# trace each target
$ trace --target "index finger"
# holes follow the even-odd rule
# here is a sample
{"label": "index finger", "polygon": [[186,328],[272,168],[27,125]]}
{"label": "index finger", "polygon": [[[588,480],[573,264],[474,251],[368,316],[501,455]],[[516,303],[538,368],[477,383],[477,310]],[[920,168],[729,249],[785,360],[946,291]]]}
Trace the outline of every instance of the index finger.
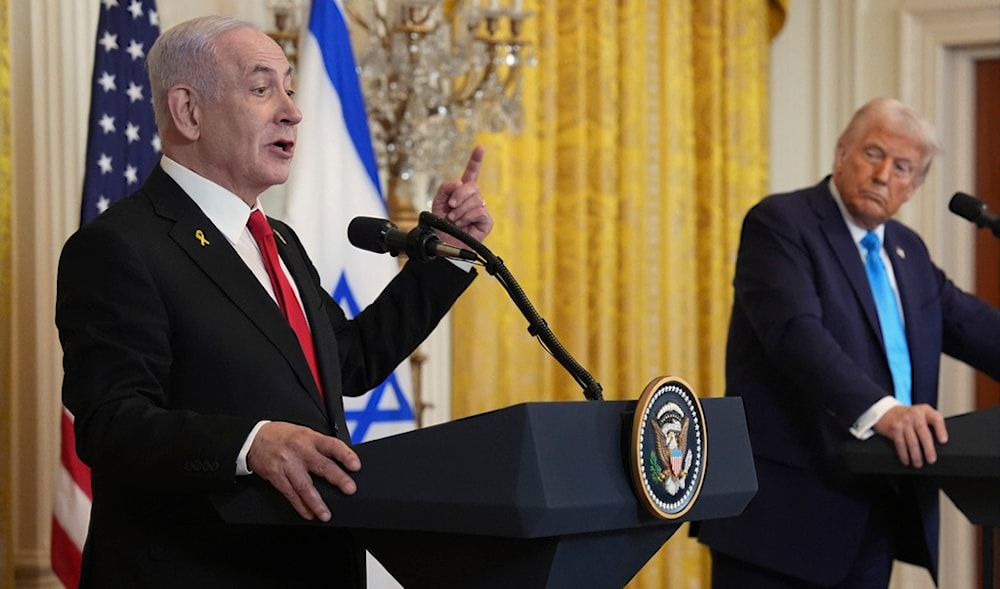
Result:
{"label": "index finger", "polygon": [[461,178],[461,183],[473,182],[477,180],[479,172],[484,155],[485,149],[481,146],[476,146],[471,154]]}
{"label": "index finger", "polygon": [[349,446],[340,440],[335,438],[324,436],[317,444],[317,449],[324,455],[333,459],[341,464],[349,471],[356,472],[360,470],[361,466],[360,459],[355,451]]}

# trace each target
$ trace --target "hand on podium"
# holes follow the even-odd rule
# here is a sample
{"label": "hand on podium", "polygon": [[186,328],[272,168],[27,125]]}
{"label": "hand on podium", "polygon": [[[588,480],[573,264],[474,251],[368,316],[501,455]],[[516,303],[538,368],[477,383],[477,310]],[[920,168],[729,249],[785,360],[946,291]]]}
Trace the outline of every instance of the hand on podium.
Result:
{"label": "hand on podium", "polygon": [[357,485],[348,472],[358,472],[361,467],[360,457],[346,444],[337,438],[321,434],[311,429],[286,422],[270,422],[263,425],[255,437],[247,456],[247,464],[250,470],[271,483],[289,502],[304,519],[311,520],[315,517],[324,522],[331,521],[331,512],[313,483],[310,473],[321,477],[347,495],[356,493]]}
{"label": "hand on podium", "polygon": [[944,418],[936,409],[925,403],[912,406],[900,405],[889,410],[874,426],[874,430],[879,434],[891,440],[902,464],[920,468],[926,463],[933,464],[937,461],[937,452],[934,441],[943,444],[949,440]]}

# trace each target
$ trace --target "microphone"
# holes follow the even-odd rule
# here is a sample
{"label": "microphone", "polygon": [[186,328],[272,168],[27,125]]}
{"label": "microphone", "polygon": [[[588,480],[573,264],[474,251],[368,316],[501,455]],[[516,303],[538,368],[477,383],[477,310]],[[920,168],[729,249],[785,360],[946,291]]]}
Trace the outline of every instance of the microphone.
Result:
{"label": "microphone", "polygon": [[984,202],[973,196],[960,192],[956,192],[949,203],[949,210],[953,213],[974,223],[980,228],[985,227],[989,227],[995,236],[1000,237],[1000,217],[990,211]]}
{"label": "microphone", "polygon": [[442,243],[433,230],[421,225],[416,227],[408,233],[401,230],[389,220],[377,218],[360,216],[353,219],[348,226],[348,239],[353,246],[376,253],[388,253],[394,257],[403,251],[409,258],[426,261],[439,257],[455,258],[470,261],[477,261],[478,257],[475,252]]}

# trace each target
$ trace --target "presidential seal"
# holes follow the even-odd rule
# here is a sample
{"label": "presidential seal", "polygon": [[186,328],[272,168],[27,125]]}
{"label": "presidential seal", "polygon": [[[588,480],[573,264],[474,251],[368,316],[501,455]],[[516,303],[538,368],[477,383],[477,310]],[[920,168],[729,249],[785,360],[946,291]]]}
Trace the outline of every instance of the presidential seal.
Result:
{"label": "presidential seal", "polygon": [[630,451],[631,473],[639,501],[655,516],[666,519],[676,519],[686,514],[698,497],[704,476],[707,452],[707,440],[704,417],[700,403],[685,381],[675,377],[661,377],[649,382],[638,401],[633,420]]}

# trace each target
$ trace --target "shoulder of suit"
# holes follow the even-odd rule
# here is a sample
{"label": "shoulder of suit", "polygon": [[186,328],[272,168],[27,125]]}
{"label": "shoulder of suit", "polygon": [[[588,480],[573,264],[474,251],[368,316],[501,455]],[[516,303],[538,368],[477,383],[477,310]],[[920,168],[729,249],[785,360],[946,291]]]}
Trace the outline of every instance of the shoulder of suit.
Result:
{"label": "shoulder of suit", "polygon": [[895,243],[918,244],[921,248],[926,249],[926,245],[918,232],[899,221],[892,219],[885,224],[885,241],[888,243]]}
{"label": "shoulder of suit", "polygon": [[769,211],[773,213],[782,212],[795,215],[806,212],[810,209],[825,213],[827,205],[836,207],[836,203],[832,201],[832,196],[824,186],[813,186],[792,191],[769,194],[751,208]]}

